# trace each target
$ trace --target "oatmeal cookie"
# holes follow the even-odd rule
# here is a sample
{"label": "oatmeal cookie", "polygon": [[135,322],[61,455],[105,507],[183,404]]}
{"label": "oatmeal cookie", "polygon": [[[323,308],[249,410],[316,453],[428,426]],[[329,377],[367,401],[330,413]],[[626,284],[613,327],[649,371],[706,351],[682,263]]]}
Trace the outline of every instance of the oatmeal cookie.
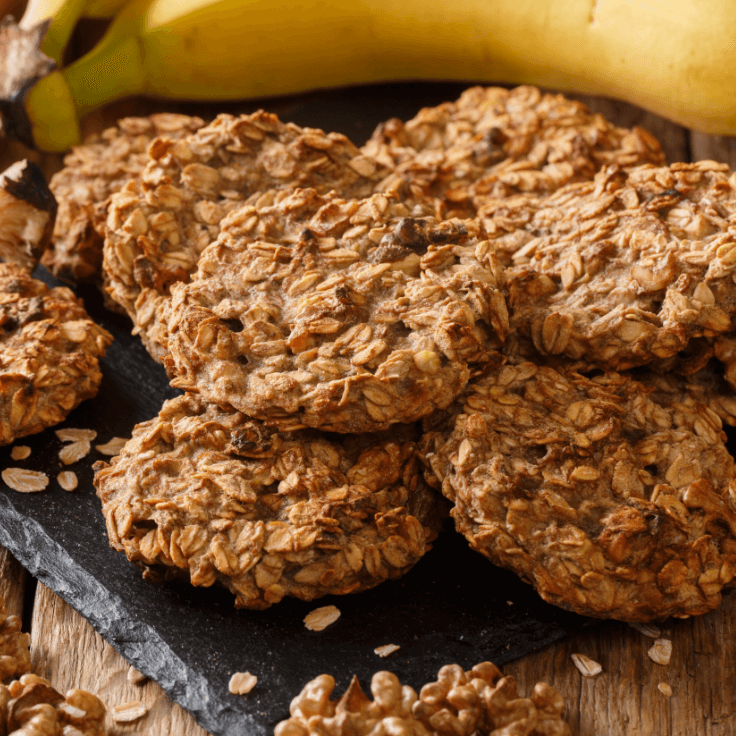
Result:
{"label": "oatmeal cookie", "polygon": [[174,284],[166,310],[169,354],[164,361],[176,387],[200,393],[207,399],[286,429],[317,427],[332,431],[354,433],[384,429],[393,423],[413,421],[449,404],[467,384],[471,365],[492,362],[508,328],[503,274],[475,221],[439,221],[432,217],[412,215],[399,198],[378,194],[364,200],[345,200],[311,190],[277,191],[270,206],[245,206],[224,220],[219,240],[203,252],[197,272],[188,284]]}
{"label": "oatmeal cookie", "polygon": [[105,233],[105,224],[110,197],[130,181],[139,176],[149,161],[148,149],[152,141],[159,136],[175,140],[195,131],[205,124],[200,118],[162,112],[146,118],[132,117],[122,119],[113,127],[77,146],[64,158],[64,168],[51,178],[50,187],[60,205],[50,247],[43,253],[42,264],[58,278],[69,282],[96,281],[101,278],[102,251]]}
{"label": "oatmeal cookie", "polygon": [[484,736],[491,734],[535,736],[569,736],[570,730],[563,718],[564,700],[558,691],[545,683],[537,683],[531,698],[520,698],[514,677],[505,677],[491,662],[482,662],[466,672],[458,665],[446,665],[440,669],[437,681],[423,686],[419,695],[409,686],[402,686],[395,674],[385,671],[374,673],[371,682],[372,700],[365,695],[356,676],[337,702],[330,699],[335,687],[334,677],[322,675],[308,683],[290,705],[291,718],[276,725],[275,736],[307,736],[314,733],[327,733],[333,736],[366,736],[379,733],[389,733],[395,736]]}
{"label": "oatmeal cookie", "polygon": [[96,395],[101,378],[98,362],[112,340],[112,336],[89,318],[81,302],[69,289],[62,287],[50,289],[43,283],[30,277],[22,268],[9,264],[0,264],[0,445],[8,444],[17,438],[36,433],[63,420],[81,401]]}
{"label": "oatmeal cookie", "polygon": [[222,219],[252,196],[271,188],[311,187],[323,192],[335,190],[346,197],[368,196],[385,175],[384,168],[363,154],[344,136],[282,122],[274,115],[262,111],[238,117],[223,114],[197,132],[178,141],[160,139],[149,150],[151,160],[139,180],[131,182],[113,197],[109,210],[103,268],[109,293],[128,312],[152,355],[160,361],[163,356],[162,348],[149,340],[147,332],[156,309],[172,283],[188,280],[203,249],[216,240]]}
{"label": "oatmeal cookie", "polygon": [[48,680],[32,674],[25,674],[20,679],[12,681],[8,686],[0,685],[0,734],[11,736],[107,736],[107,731],[104,724],[106,708],[100,699],[87,691],[76,689],[68,690],[64,696],[53,688]]}
{"label": "oatmeal cookie", "polygon": [[226,411],[191,394],[166,402],[158,417],[135,427],[132,438],[111,463],[96,463],[95,483],[107,523],[110,545],[124,553],[152,579],[182,576],[196,586],[224,585],[236,595],[235,606],[261,610],[289,595],[308,601],[323,595],[354,593],[402,575],[425,554],[441,523],[439,498],[423,481],[410,427],[389,435],[328,438],[311,430],[281,434],[235,411]]}
{"label": "oatmeal cookie", "polygon": [[653,393],[653,388],[616,372],[593,377],[523,362],[492,371],[470,383],[463,396],[462,408],[450,429],[428,434],[423,442],[423,458],[441,484],[442,491],[455,505],[452,513],[458,530],[468,538],[472,547],[534,585],[544,600],[585,615],[634,621],[703,614],[721,604],[721,590],[736,575],[736,465],[724,446],[725,437],[718,416],[681,394]]}
{"label": "oatmeal cookie", "polygon": [[457,101],[421,110],[415,118],[405,124],[395,118],[381,124],[363,148],[364,153],[385,165],[391,172],[383,184],[388,189],[406,181],[416,196],[438,198],[446,216],[471,217],[487,198],[504,198],[518,192],[540,196],[571,182],[591,179],[600,168],[613,163],[625,168],[647,163],[660,165],[666,162],[657,140],[641,128],[629,130],[613,126],[600,115],[591,113],[584,105],[559,95],[543,94],[534,87],[522,86],[512,89],[475,87],[465,91]]}
{"label": "oatmeal cookie", "polygon": [[482,220],[502,262],[509,265],[509,304],[514,328],[531,337],[540,353],[590,361],[605,369],[622,370],[684,351],[693,338],[712,338],[729,331],[736,308],[736,230],[730,220],[736,209],[736,190],[727,166],[708,161],[695,164],[676,164],[666,168],[642,167],[628,173],[612,167],[600,172],[592,182],[570,185],[545,199],[517,197],[507,201],[499,218]]}

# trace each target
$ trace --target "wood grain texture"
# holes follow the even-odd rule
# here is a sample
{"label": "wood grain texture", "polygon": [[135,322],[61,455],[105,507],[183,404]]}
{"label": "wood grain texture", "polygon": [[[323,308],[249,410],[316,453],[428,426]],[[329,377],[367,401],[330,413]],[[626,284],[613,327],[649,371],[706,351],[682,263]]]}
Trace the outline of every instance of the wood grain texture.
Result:
{"label": "wood grain texture", "polygon": [[25,587],[26,573],[22,567],[8,551],[0,546],[0,597],[5,603],[7,614],[22,616],[23,612],[23,603]]}

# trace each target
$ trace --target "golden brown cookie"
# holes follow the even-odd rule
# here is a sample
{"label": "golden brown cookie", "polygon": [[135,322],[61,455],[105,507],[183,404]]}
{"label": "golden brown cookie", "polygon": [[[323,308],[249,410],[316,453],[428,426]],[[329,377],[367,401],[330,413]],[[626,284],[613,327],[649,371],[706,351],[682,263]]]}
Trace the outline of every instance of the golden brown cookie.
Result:
{"label": "golden brown cookie", "polygon": [[458,530],[468,538],[472,547],[531,583],[545,600],[586,615],[635,621],[706,613],[721,604],[721,590],[736,575],[736,467],[725,447],[719,416],[682,393],[657,391],[623,374],[607,373],[591,379],[572,371],[523,363],[504,367],[473,380],[465,391],[455,422],[426,436],[423,446],[424,459],[455,506],[452,512]]}
{"label": "golden brown cookie", "polygon": [[101,276],[102,253],[108,204],[111,196],[127,183],[140,175],[149,160],[148,149],[152,141],[159,136],[174,140],[195,131],[205,123],[200,118],[161,112],[147,117],[130,117],[119,120],[117,124],[77,146],[64,158],[64,168],[52,177],[49,185],[59,204],[58,213],[50,246],[43,254],[42,263],[55,277],[72,282],[99,280]]}
{"label": "golden brown cookie", "polygon": [[61,287],[50,289],[43,283],[34,279],[19,267],[9,264],[0,264],[0,444],[9,444],[16,438],[36,433],[63,420],[80,402],[95,395],[101,379],[99,360],[112,340],[109,333],[90,319],[81,302],[69,289]]}
{"label": "golden brown cookie", "polygon": [[441,525],[437,495],[423,481],[410,427],[392,434],[354,436],[338,439],[310,431],[279,433],[237,412],[223,410],[190,394],[165,403],[157,418],[136,426],[131,439],[111,464],[97,463],[95,483],[106,519],[110,545],[126,554],[151,579],[182,576],[197,586],[224,585],[236,595],[235,607],[263,609],[290,595],[306,601],[325,595],[357,592],[402,575],[422,557]]}
{"label": "golden brown cookie", "polygon": [[393,188],[407,182],[416,197],[436,197],[447,216],[472,217],[487,199],[505,198],[517,193],[539,196],[549,193],[571,182],[589,180],[600,168],[612,164],[627,168],[647,163],[660,165],[665,162],[659,143],[641,127],[628,130],[614,126],[579,103],[560,95],[544,94],[534,87],[522,86],[512,89],[475,87],[465,91],[457,101],[421,110],[415,118],[406,123],[393,119],[380,124],[362,151],[383,164],[391,172],[384,182],[384,187]]}
{"label": "golden brown cookie", "polygon": [[152,355],[161,361],[163,350],[148,339],[147,332],[162,297],[167,295],[172,283],[188,280],[203,249],[217,238],[222,219],[252,196],[271,188],[312,187],[323,193],[335,189],[345,197],[368,196],[383,177],[383,167],[362,154],[345,136],[281,122],[276,116],[262,111],[245,116],[220,115],[211,124],[178,141],[160,139],[149,151],[151,159],[139,182],[129,182],[113,199],[109,210],[104,260],[105,279],[109,293],[128,312]]}
{"label": "golden brown cookie", "polygon": [[516,196],[481,219],[502,261],[509,266],[511,326],[531,338],[540,354],[593,362],[603,368],[621,370],[683,352],[694,338],[712,338],[730,330],[736,307],[736,236],[728,218],[736,211],[736,189],[727,166],[711,161],[660,168],[642,167],[626,173],[612,167],[600,172],[592,182],[571,185],[546,198]]}
{"label": "golden brown cookie", "polygon": [[287,430],[311,426],[348,433],[382,430],[397,422],[411,422],[449,404],[466,385],[472,366],[492,362],[507,331],[504,275],[475,221],[440,221],[408,209],[400,199],[378,194],[364,200],[347,200],[309,190],[275,192],[273,204],[243,207],[223,221],[220,238],[201,255],[199,269],[188,284],[176,283],[166,309],[169,355],[164,362],[174,385]]}

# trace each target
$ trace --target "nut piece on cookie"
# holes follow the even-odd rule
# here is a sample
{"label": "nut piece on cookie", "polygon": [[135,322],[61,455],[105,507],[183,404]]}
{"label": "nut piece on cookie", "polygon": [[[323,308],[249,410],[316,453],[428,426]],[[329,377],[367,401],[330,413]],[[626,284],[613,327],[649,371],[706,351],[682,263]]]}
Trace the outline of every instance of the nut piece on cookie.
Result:
{"label": "nut piece on cookie", "polygon": [[14,680],[7,686],[0,684],[0,732],[9,736],[16,734],[33,734],[55,736],[59,734],[81,734],[81,736],[106,736],[107,731],[104,725],[106,710],[101,700],[87,691],[74,689],[63,695],[53,688],[47,680],[32,674],[25,674],[18,680]]}
{"label": "nut piece on cookie", "polygon": [[153,581],[180,576],[199,587],[219,583],[236,594],[235,606],[262,610],[289,595],[308,601],[324,595],[357,592],[403,575],[423,556],[441,526],[440,497],[423,482],[411,428],[397,429],[390,435],[351,436],[338,440],[310,431],[279,433],[237,412],[224,410],[191,394],[166,402],[157,418],[136,426],[131,440],[111,463],[97,462],[95,484],[106,520],[111,547],[122,551]]}
{"label": "nut piece on cookie", "polygon": [[131,182],[113,197],[108,213],[104,263],[106,284],[110,295],[130,314],[150,353],[160,362],[165,352],[148,338],[148,330],[158,304],[174,282],[187,281],[203,249],[216,240],[222,219],[252,197],[272,188],[313,187],[324,193],[335,190],[345,197],[366,196],[372,193],[385,174],[383,167],[363,155],[345,136],[281,122],[275,115],[261,111],[244,116],[220,115],[210,124],[178,141],[160,139],[149,151],[151,159],[139,182]]}
{"label": "nut piece on cookie", "polygon": [[21,632],[21,619],[17,616],[8,616],[5,608],[4,601],[0,597],[0,681],[13,677],[19,677],[32,669],[29,649],[30,639],[29,635]]}
{"label": "nut piece on cookie", "polygon": [[454,505],[452,512],[458,530],[467,537],[472,547],[500,566],[513,570],[536,588],[544,600],[585,615],[632,621],[646,621],[670,616],[685,617],[715,609],[721,602],[721,591],[736,575],[736,486],[734,461],[725,448],[720,418],[705,407],[690,404],[688,395],[658,391],[625,375],[610,372],[591,379],[572,371],[523,363],[491,371],[469,383],[453,425],[426,435],[422,448],[425,461]]}
{"label": "nut piece on cookie", "polygon": [[384,194],[356,201],[299,189],[272,193],[273,203],[239,209],[223,222],[220,238],[201,255],[199,269],[189,284],[174,284],[166,310],[169,355],[164,362],[175,385],[284,429],[297,429],[310,426],[332,431],[354,433],[384,429],[394,423],[411,422],[449,404],[465,386],[472,366],[494,361],[508,329],[504,274],[475,221],[441,221],[409,209],[399,198]]}
{"label": "nut piece on cookie", "polygon": [[593,181],[568,186],[545,198],[519,196],[482,211],[482,221],[503,263],[509,266],[509,307],[512,314],[512,327],[532,338],[540,354],[592,361],[604,369],[622,370],[684,351],[692,339],[712,338],[730,331],[736,308],[736,241],[730,219],[736,211],[736,188],[727,166],[707,161],[694,164],[675,164],[667,168],[641,167],[627,173],[611,166],[600,172]]}
{"label": "nut piece on cookie", "polygon": [[512,89],[475,87],[465,91],[457,101],[422,110],[406,124],[395,118],[380,124],[362,151],[377,160],[391,172],[384,181],[384,188],[392,189],[407,181],[415,197],[436,197],[446,217],[475,217],[477,208],[490,198],[504,198],[521,193],[530,196],[542,196],[572,182],[588,180],[601,168],[611,164],[628,168],[644,164],[663,165],[665,160],[658,142],[640,127],[629,130],[616,127],[578,102],[567,99],[561,95],[543,94],[534,87],[522,86]]}
{"label": "nut piece on cookie", "polygon": [[370,688],[373,700],[366,696],[355,676],[339,701],[329,700],[335,688],[335,679],[325,673],[308,683],[290,705],[291,718],[278,724],[274,736],[306,736],[310,733],[329,733],[333,736],[367,736],[371,733],[413,734],[417,736],[470,736],[474,734],[504,733],[513,734],[569,736],[570,730],[562,717],[564,702],[559,692],[545,683],[537,683],[531,698],[520,698],[514,677],[504,677],[491,662],[482,662],[466,672],[458,665],[446,665],[440,669],[437,681],[423,686],[418,696],[412,688],[401,683],[394,673],[382,671],[373,675]]}
{"label": "nut piece on cookie", "polygon": [[11,443],[14,439],[39,432],[60,422],[82,401],[95,395],[101,380],[99,360],[113,339],[109,333],[90,319],[81,302],[69,289],[62,287],[51,289],[14,264],[0,264],[0,353],[2,360],[0,371],[0,445]]}
{"label": "nut piece on cookie", "polygon": [[149,161],[148,150],[152,141],[158,137],[175,140],[195,131],[205,124],[200,118],[161,112],[147,117],[131,117],[122,119],[114,126],[74,147],[64,160],[64,168],[52,177],[49,185],[59,204],[58,214],[50,246],[43,254],[42,264],[58,278],[71,282],[99,280],[101,276],[102,253],[108,204],[111,196],[122,188],[126,183],[139,176]]}
{"label": "nut piece on cookie", "polygon": [[57,203],[47,184],[42,171],[35,163],[25,160],[12,165],[0,175],[0,261],[14,264],[29,272],[34,270],[43,252],[50,240],[57,211]]}

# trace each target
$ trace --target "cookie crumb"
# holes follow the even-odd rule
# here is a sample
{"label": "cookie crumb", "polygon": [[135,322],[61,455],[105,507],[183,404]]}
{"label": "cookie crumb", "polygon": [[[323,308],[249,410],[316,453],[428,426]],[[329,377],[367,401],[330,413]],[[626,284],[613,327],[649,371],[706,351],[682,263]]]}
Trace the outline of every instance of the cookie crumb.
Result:
{"label": "cookie crumb", "polygon": [[3,480],[10,488],[19,492],[28,493],[41,491],[47,488],[49,481],[47,474],[35,471],[16,468],[9,468],[4,470],[0,474]]}
{"label": "cookie crumb", "polygon": [[129,682],[133,684],[140,684],[147,680],[147,676],[142,673],[132,666],[131,665],[128,671],[126,677]]}
{"label": "cookie crumb", "polygon": [[661,682],[658,685],[658,689],[662,694],[668,698],[672,696],[673,692],[671,687],[667,683]]}
{"label": "cookie crumb", "polygon": [[379,657],[384,658],[388,656],[401,648],[399,645],[391,644],[380,646],[374,649],[374,653],[378,655]]}
{"label": "cookie crumb", "polygon": [[75,442],[83,440],[92,441],[96,438],[97,434],[96,430],[73,428],[63,428],[54,431],[59,440],[63,442]]}
{"label": "cookie crumb", "polygon": [[593,677],[601,673],[603,668],[599,663],[582,654],[572,654],[571,658],[576,667],[584,677]]}
{"label": "cookie crumb", "polygon": [[112,720],[117,723],[127,723],[137,720],[147,714],[148,710],[140,701],[132,701],[121,705],[115,706],[110,709]]}
{"label": "cookie crumb", "polygon": [[104,444],[95,446],[96,450],[102,454],[108,456],[116,456],[122,449],[128,440],[118,437],[113,437],[111,440]]}
{"label": "cookie crumb", "polygon": [[31,449],[29,446],[19,445],[13,447],[11,451],[11,457],[14,461],[27,459],[31,453]]}
{"label": "cookie crumb", "polygon": [[313,631],[322,631],[328,626],[332,624],[340,617],[341,613],[339,609],[333,605],[318,608],[309,613],[304,619],[306,628]]}
{"label": "cookie crumb", "polygon": [[78,485],[78,479],[76,475],[73,471],[63,471],[57,475],[57,481],[62,489],[70,492],[76,489]]}
{"label": "cookie crumb", "polygon": [[236,672],[231,678],[229,682],[229,693],[236,695],[246,695],[254,688],[257,683],[258,678],[248,672]]}
{"label": "cookie crumb", "polygon": [[66,466],[74,463],[87,455],[91,449],[91,445],[89,440],[79,440],[65,446],[59,451],[59,458]]}
{"label": "cookie crumb", "polygon": [[672,644],[671,640],[661,638],[656,640],[651,648],[647,652],[649,657],[656,663],[662,665],[668,665],[670,662],[672,651]]}

